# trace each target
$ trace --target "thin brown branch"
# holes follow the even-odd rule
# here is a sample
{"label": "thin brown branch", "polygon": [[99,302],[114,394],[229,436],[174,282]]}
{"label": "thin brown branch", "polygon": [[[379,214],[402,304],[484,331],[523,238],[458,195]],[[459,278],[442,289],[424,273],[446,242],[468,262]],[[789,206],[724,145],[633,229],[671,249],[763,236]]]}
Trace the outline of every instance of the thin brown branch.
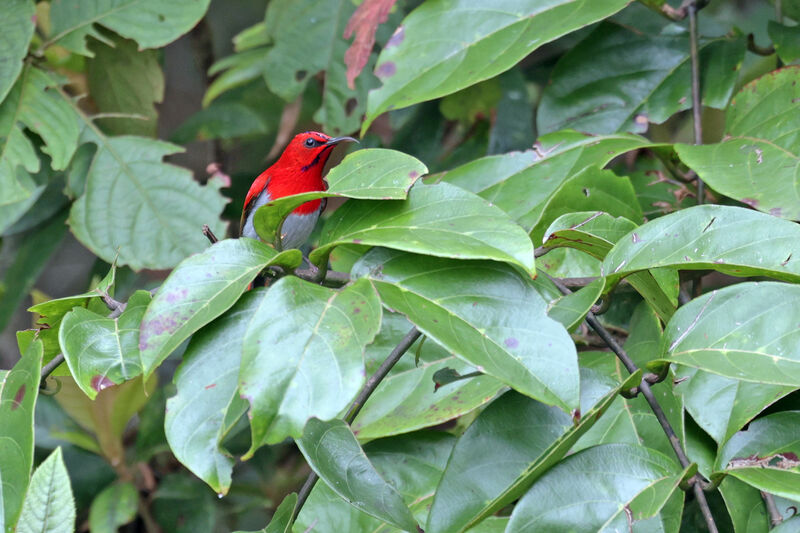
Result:
{"label": "thin brown branch", "polygon": [[[421,335],[420,331],[414,326],[393,350],[380,366],[370,377],[360,391],[343,418],[346,423],[351,424],[371,395],[393,367]],[[293,524],[319,477],[313,470],[300,490],[291,521]]]}
{"label": "thin brown branch", "polygon": [[202,225],[202,232],[205,237],[209,240],[211,244],[216,244],[219,240],[207,224]]}
{"label": "thin brown branch", "polygon": [[[653,393],[647,380],[643,379],[638,388],[640,393],[644,396],[666,435],[682,467],[687,468],[691,463],[684,450],[680,441]],[[638,370],[637,366],[625,351],[593,314],[589,312],[586,317],[586,321],[604,341],[631,374]],[[696,473],[690,481],[696,498],[710,533],[719,533],[716,526],[703,490],[704,479]],[[571,293],[570,289],[558,280],[552,277],[550,278],[563,294],[567,295]]]}

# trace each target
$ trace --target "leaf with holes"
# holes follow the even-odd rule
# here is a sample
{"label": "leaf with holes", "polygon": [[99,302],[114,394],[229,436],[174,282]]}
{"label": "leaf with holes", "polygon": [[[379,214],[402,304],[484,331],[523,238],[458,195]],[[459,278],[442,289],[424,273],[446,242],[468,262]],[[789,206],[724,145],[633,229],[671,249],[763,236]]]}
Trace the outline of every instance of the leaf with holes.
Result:
{"label": "leaf with holes", "polygon": [[427,185],[419,182],[409,193],[407,200],[394,202],[374,202],[363,200],[351,200],[335,211],[324,226],[319,247],[310,254],[310,260],[316,264],[326,263],[332,247],[342,244],[361,244],[387,247],[423,254],[464,259],[489,259],[518,265],[532,275],[534,271],[533,244],[523,229],[517,225],[501,210],[473,194],[458,187],[445,183]]}
{"label": "leaf with holes", "polygon": [[639,227],[620,240],[607,255],[603,264],[603,270],[610,283],[633,272],[660,267],[672,267],[684,270],[712,269],[734,276],[765,276],[792,282],[800,282],[800,228],[797,224],[744,208],[714,205],[692,207],[651,221]]}
{"label": "leaf with holes", "polygon": [[800,497],[800,428],[800,411],[784,411],[769,415],[754,421],[749,425],[748,430],[735,434],[719,451],[715,467],[716,473],[727,473],[763,491],[797,501]]}
{"label": "leaf with holes", "polygon": [[138,43],[141,48],[159,48],[175,40],[195,26],[207,10],[210,0],[176,0],[169,2],[163,2],[159,0],[106,0],[98,2],[85,2],[78,0],[54,0],[51,4],[49,17],[52,23],[46,44],[56,43],[73,52],[87,56],[93,55],[86,46],[87,37],[92,37],[106,43],[110,42],[93,24],[98,24]]}
{"label": "leaf with holes", "polygon": [[365,379],[363,356],[365,346],[373,340],[379,329],[381,320],[381,305],[374,288],[367,280],[360,280],[339,291],[329,289],[292,277],[284,277],[272,285],[255,312],[245,334],[239,377],[239,392],[250,404],[252,444],[245,457],[249,458],[261,445],[278,443],[289,437],[299,438],[308,419],[314,417],[329,420],[341,414],[358,392]]}
{"label": "leaf with holes", "polygon": [[579,377],[575,347],[564,327],[546,315],[546,305],[532,283],[509,266],[492,262],[461,261],[417,255],[377,248],[367,253],[353,269],[354,275],[365,276],[375,284],[386,307],[405,314],[423,333],[480,370],[502,381],[518,391],[568,412],[579,406]]}
{"label": "leaf with holes", "polygon": [[199,254],[189,257],[178,265],[159,289],[142,319],[139,345],[144,372],[148,377],[162,361],[189,336],[230,308],[245,291],[254,278],[266,267],[275,264],[293,268],[298,267],[302,257],[298,250],[291,250],[280,254],[265,244],[251,238],[221,240]]}
{"label": "leaf with holes", "polygon": [[[599,134],[621,131],[645,132],[649,122],[661,124],[677,112],[691,107],[691,65],[687,32],[676,34],[674,30],[655,35],[616,23],[604,22],[560,58],[543,93],[537,113],[538,130],[544,133],[569,128]],[[701,71],[702,102],[706,106],[720,109],[726,106],[733,92],[745,51],[745,41],[742,37],[732,38],[703,39],[699,44],[699,60],[704,67]],[[604,57],[603,65],[597,62],[597,57]]]}
{"label": "leaf with holes", "polygon": [[23,131],[28,129],[38,135],[43,142],[41,150],[50,156],[50,166],[55,170],[65,170],[78,145],[79,129],[74,112],[66,101],[56,92],[60,82],[47,72],[31,66],[26,66],[6,97],[0,104],[0,188],[3,192],[0,207],[30,198],[33,188],[29,182],[30,175],[40,171],[41,165],[33,142]]}
{"label": "leaf with holes", "polygon": [[335,420],[324,422],[312,417],[307,423],[302,436],[297,442],[298,446],[311,467],[330,488],[349,503],[359,509],[388,523],[406,531],[414,531],[418,529],[417,523],[399,492],[382,477],[367,457],[350,429],[343,420]]}
{"label": "leaf with holes", "polygon": [[507,0],[500,5],[484,6],[471,0],[425,2],[408,15],[379,55],[375,72],[384,84],[369,94],[366,119],[362,127],[362,134],[377,116],[384,112],[447,95],[506,71],[539,47],[564,35],[612,15],[627,5],[629,0],[596,0],[589,2],[578,0],[555,0],[545,3],[533,3],[522,0]]}
{"label": "leaf with holes", "polygon": [[93,400],[98,392],[106,388],[132,379],[142,374],[143,366],[139,349],[139,326],[151,298],[149,291],[137,291],[130,298],[122,314],[116,318],[109,318],[91,311],[83,307],[76,307],[64,316],[59,331],[59,343],[63,352],[71,373],[79,387]]}
{"label": "leaf with holes", "polygon": [[767,384],[800,387],[800,332],[797,311],[800,307],[800,286],[774,282],[747,282],[734,285],[705,294],[679,309],[667,326],[662,345],[663,361],[689,366],[738,380]]}
{"label": "leaf with holes", "polygon": [[746,85],[736,96],[726,112],[725,137],[721,143],[700,146],[677,144],[675,148],[681,160],[696,172],[714,190],[772,215],[793,220],[800,219],[800,186],[796,177],[800,170],[800,86],[797,82],[800,66],[791,66],[767,74]]}
{"label": "leaf with holes", "polygon": [[526,230],[531,231],[539,222],[548,201],[564,182],[589,167],[601,168],[616,157],[632,150],[656,145],[641,137],[625,133],[602,136],[591,136],[574,131],[565,130],[540,137],[532,150],[480,158],[445,173],[441,180],[457,185],[478,195],[504,210]]}

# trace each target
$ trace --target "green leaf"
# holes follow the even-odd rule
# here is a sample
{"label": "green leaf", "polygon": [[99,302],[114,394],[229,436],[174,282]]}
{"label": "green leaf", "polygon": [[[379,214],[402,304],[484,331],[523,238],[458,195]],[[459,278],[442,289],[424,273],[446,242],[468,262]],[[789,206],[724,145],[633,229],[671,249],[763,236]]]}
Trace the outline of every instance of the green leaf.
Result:
{"label": "green leaf", "polygon": [[54,217],[45,224],[32,230],[19,239],[19,245],[14,252],[13,262],[9,265],[2,278],[2,298],[0,298],[0,331],[3,330],[16,311],[19,306],[32,289],[39,276],[62,241],[66,232],[66,212]]}
{"label": "green leaf", "polygon": [[685,366],[679,366],[676,370],[675,378],[679,383],[675,389],[682,395],[685,406],[694,419],[717,443],[722,444],[765,408],[793,391],[795,387],[742,381]]}
{"label": "green leaf", "polygon": [[107,487],[93,499],[89,513],[89,526],[92,533],[116,533],[119,527],[133,521],[137,514],[139,499],[139,494],[132,482],[116,482]]}
{"label": "green leaf", "polygon": [[383,83],[382,87],[370,92],[367,109],[367,117],[362,127],[362,134],[377,116],[386,111],[405,107],[449,94],[506,71],[543,44],[611,15],[627,5],[627,0],[597,0],[589,3],[576,0],[554,0],[546,4],[532,3],[521,0],[510,0],[502,4],[502,9],[477,6],[469,0],[439,1],[423,3],[408,15],[380,54],[375,72]]}
{"label": "green leaf", "polygon": [[603,270],[610,283],[633,272],[659,267],[675,267],[682,270],[712,269],[734,276],[766,276],[782,280],[796,282],[800,281],[800,227],[796,224],[743,208],[714,205],[704,205],[689,208],[651,221],[641,226],[619,241],[604,259]]}
{"label": "green leaf", "polygon": [[[399,492],[419,523],[424,523],[433,497],[455,440],[454,436],[438,431],[429,431],[373,441],[363,447],[367,457],[381,476]],[[348,504],[324,483],[317,483],[296,522],[295,531],[305,531],[313,525],[313,531],[336,533],[340,531],[397,531],[396,529]]]}
{"label": "green leaf", "polygon": [[266,267],[275,264],[297,267],[301,259],[300,251],[290,251],[279,254],[265,244],[251,238],[222,240],[200,253],[186,259],[177,266],[159,289],[148,308],[142,320],[139,344],[144,373],[149,376],[162,361],[189,336],[230,308],[245,291],[254,278]]}
{"label": "green leaf", "polygon": [[758,78],[743,88],[736,96],[727,111],[724,140],[718,144],[698,146],[678,144],[675,148],[681,160],[694,170],[714,190],[774,216],[795,220],[800,219],[800,194],[796,177],[800,168],[800,134],[797,125],[800,120],[800,87],[796,82],[800,72],[800,66],[782,68]]}
{"label": "green leaf", "polygon": [[213,179],[204,187],[192,179],[190,171],[161,161],[163,157],[181,151],[179,147],[162,141],[134,136],[107,137],[94,126],[88,117],[81,115],[87,125],[82,140],[96,144],[98,148],[89,168],[84,194],[73,204],[69,221],[73,234],[94,253],[108,262],[117,258],[118,264],[127,265],[136,270],[143,268],[159,269],[172,268],[187,256],[206,248],[207,242],[200,230],[206,223],[218,237],[225,235],[225,224],[218,218],[227,200],[220,194],[221,180]]}
{"label": "green leaf", "polygon": [[39,465],[33,475],[25,499],[16,532],[20,533],[72,533],[75,528],[76,513],[69,476],[63,461],[61,449],[59,446],[48,458]]}
{"label": "green leaf", "polygon": [[[649,122],[660,124],[677,112],[691,107],[691,65],[687,32],[676,34],[672,26],[667,34],[653,35],[626,26],[605,22],[560,58],[543,93],[537,112],[538,131],[545,133],[567,128],[600,134],[622,131],[645,132]],[[726,106],[732,94],[745,51],[744,38],[719,38],[699,42],[700,64],[708,66],[701,71],[702,102],[706,106],[720,109]],[[602,68],[597,63],[597,57],[604,57]]]}
{"label": "green leaf", "polygon": [[182,473],[168,475],[159,480],[159,486],[153,497],[151,506],[153,517],[163,531],[179,533],[185,533],[213,531],[217,522],[217,500],[204,484]]}
{"label": "green leaf", "polygon": [[800,58],[800,27],[796,26],[787,26],[772,20],[768,21],[768,33],[770,38],[773,42],[775,50],[782,61],[789,63],[793,62]]}
{"label": "green leaf", "polygon": [[771,530],[762,496],[758,490],[731,476],[727,476],[720,484],[718,489],[724,500],[732,521],[735,533],[767,533],[776,529]]}
{"label": "green leaf", "polygon": [[657,514],[677,488],[683,475],[674,460],[646,447],[624,444],[609,444],[586,449],[570,456],[546,472],[515,506],[507,530],[522,531],[532,527],[548,531],[559,531],[570,528],[576,531],[628,531],[634,522],[652,517]]}
{"label": "green leaf", "polygon": [[380,302],[374,288],[367,280],[360,280],[337,292],[293,277],[286,277],[273,284],[255,312],[245,334],[239,378],[239,392],[250,404],[252,445],[245,458],[249,458],[261,445],[278,443],[289,436],[299,438],[308,418],[331,419],[340,414],[355,396],[365,380],[363,356],[365,346],[373,340],[379,329],[381,320]]}
{"label": "green leaf", "polygon": [[369,514],[407,531],[416,531],[419,526],[400,495],[395,488],[384,480],[367,457],[347,424],[340,420],[324,422],[312,417],[307,423],[302,437],[296,442],[308,463],[326,484],[350,504]]}
{"label": "green leaf", "polygon": [[517,265],[534,275],[533,245],[524,230],[518,226],[501,210],[469,192],[446,183],[429,185],[419,184],[411,189],[406,201],[384,202],[351,200],[335,211],[325,224],[318,248],[310,253],[310,260],[316,264],[327,262],[327,257],[334,246],[351,243],[383,246],[418,253],[464,259],[491,259]]}
{"label": "green leaf", "polygon": [[285,497],[274,513],[268,525],[263,531],[263,533],[289,533],[291,530],[293,512],[298,499],[297,493],[291,493]]}
{"label": "green leaf", "polygon": [[604,259],[615,243],[639,226],[629,219],[622,216],[616,217],[600,211],[592,212],[577,212],[565,213],[552,222],[545,231],[543,241],[545,248],[570,247],[580,250],[600,259]]}
{"label": "green leaf", "polygon": [[797,327],[798,319],[796,312],[800,307],[800,286],[774,282],[747,282],[734,285],[705,294],[679,309],[666,328],[662,344],[663,361],[694,367],[730,378],[757,383],[800,387],[800,331]]}
{"label": "green leaf", "polygon": [[[439,371],[448,367],[463,375],[475,371],[474,367],[456,357],[433,341],[425,339],[411,346],[408,355],[400,360],[380,383],[351,425],[354,433],[361,441],[403,433],[440,424],[472,411],[491,400],[506,385],[491,376],[484,375],[468,380],[461,380],[435,389],[433,376]],[[384,313],[381,330],[367,349],[366,357],[367,373],[372,374],[413,325],[404,317],[396,313]],[[419,354],[419,362],[415,363],[415,356]]]}
{"label": "green leaf", "polygon": [[747,431],[738,432],[720,449],[714,469],[719,473],[727,473],[760,490],[797,501],[800,496],[800,426],[800,411],[783,411],[757,419],[750,424]]}
{"label": "green leaf", "polygon": [[443,176],[443,180],[475,193],[504,210],[526,230],[531,231],[539,223],[548,200],[565,181],[588,167],[600,168],[616,157],[629,151],[654,145],[650,141],[636,135],[620,134],[601,136],[591,136],[574,131],[567,130],[540,137],[532,150],[480,158],[448,172]]}
{"label": "green leaf", "polygon": [[530,281],[508,266],[491,262],[459,261],[407,254],[383,249],[376,249],[366,254],[353,269],[354,274],[368,277],[376,286],[386,307],[405,314],[422,332],[462,359],[524,394],[567,411],[577,408],[579,401],[579,377],[574,344],[563,326],[546,315],[546,305]]}
{"label": "green leaf", "polygon": [[254,218],[254,224],[259,235],[267,242],[274,242],[277,228],[294,209],[307,201],[327,197],[340,197],[379,200],[402,200],[407,198],[409,190],[419,177],[427,173],[427,167],[414,157],[398,151],[385,149],[364,149],[348,154],[341,163],[330,170],[325,178],[329,188],[325,191],[304,193],[278,199],[259,208]]}
{"label": "green leaf", "polygon": [[[590,371],[583,374],[581,407],[584,411],[577,423],[571,416],[556,408],[545,405],[513,392],[508,392],[496,400],[478,416],[459,440],[453,450],[435,496],[426,528],[429,533],[465,531],[520,497],[548,469],[562,459],[572,446],[600,417],[621,390],[621,384]],[[633,386],[642,378],[640,373],[627,380],[625,387]]]}
{"label": "green leaf", "polygon": [[0,188],[3,192],[2,205],[30,198],[32,190],[17,177],[22,173],[37,173],[41,167],[40,161],[31,139],[24,132],[25,128],[37,134],[45,144],[40,149],[51,157],[50,167],[55,170],[65,170],[78,145],[79,129],[73,110],[56,92],[59,82],[47,73],[34,67],[26,66],[0,106]]}
{"label": "green leaf", "polygon": [[637,223],[642,222],[643,216],[632,185],[629,178],[617,176],[613,171],[590,167],[563,182],[551,197],[545,203],[539,220],[531,232],[532,238],[537,244],[541,242],[549,225],[562,215],[579,211],[603,211],[613,216],[623,217]]}
{"label": "green leaf", "polygon": [[42,353],[42,343],[35,339],[27,348],[21,358],[0,382],[0,472],[2,472],[2,513],[6,526],[6,531],[13,528],[19,518],[28,485],[33,462],[34,442],[34,411],[39,388]]}
{"label": "green leaf", "polygon": [[605,286],[605,278],[598,278],[587,285],[569,295],[561,296],[548,304],[548,316],[564,325],[567,330],[572,331],[584,320],[587,314],[600,297]]}
{"label": "green leaf", "polygon": [[101,118],[96,122],[109,135],[128,134],[155,137],[158,117],[154,104],[162,102],[164,94],[164,77],[159,64],[159,54],[156,50],[139,51],[135,42],[114,36],[110,38],[111,46],[94,40],[91,47],[94,57],[86,63],[88,86],[98,110],[103,113],[116,113],[136,115],[136,118]]}
{"label": "green leaf", "polygon": [[130,380],[142,374],[143,368],[139,350],[139,326],[151,297],[148,291],[137,291],[131,297],[121,315],[116,318],[108,318],[82,307],[76,307],[64,316],[59,331],[59,342],[72,375],[78,385],[91,399],[95,398],[98,392],[110,386]]}
{"label": "green leaf", "polygon": [[247,403],[237,395],[238,375],[244,337],[248,326],[264,296],[264,289],[255,289],[244,294],[230,310],[194,335],[183,356],[183,361],[173,377],[178,392],[168,400],[164,425],[167,439],[176,458],[197,476],[208,484],[217,494],[227,494],[231,482],[231,474],[235,461],[223,447],[222,443],[240,416],[246,411]]}
{"label": "green leaf", "polygon": [[140,48],[159,48],[175,40],[195,26],[207,10],[210,0],[177,0],[166,3],[156,0],[106,0],[102,2],[84,2],[77,0],[55,0],[51,3],[50,14],[51,26],[49,38],[45,45],[56,43],[73,52],[87,56],[92,56],[92,52],[86,47],[86,38],[90,36],[107,43],[108,39],[93,26],[98,24],[138,43]]}
{"label": "green leaf", "polygon": [[30,0],[10,0],[3,6],[3,16],[0,20],[0,103],[4,100],[23,68],[23,60],[26,55],[34,32],[36,19],[34,2]]}

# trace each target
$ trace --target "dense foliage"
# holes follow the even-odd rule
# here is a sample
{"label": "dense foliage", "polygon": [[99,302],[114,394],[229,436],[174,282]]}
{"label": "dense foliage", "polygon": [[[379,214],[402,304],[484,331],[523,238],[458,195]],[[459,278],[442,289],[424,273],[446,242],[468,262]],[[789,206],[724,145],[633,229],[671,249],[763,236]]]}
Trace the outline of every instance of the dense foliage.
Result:
{"label": "dense foliage", "polygon": [[[800,531],[800,332],[800,64],[800,1],[664,0],[219,0],[4,0],[0,5],[0,232],[4,257],[0,330],[33,292],[32,328],[17,332],[19,358],[0,378],[0,531],[191,532],[259,529],[264,532],[459,531],[728,531],[747,533]],[[262,241],[233,238],[247,187],[296,132],[310,129],[363,139],[327,174],[328,191],[280,199],[258,209],[254,222]],[[191,41],[206,89],[201,109],[158,140],[166,73],[182,68],[165,60],[171,45]],[[74,237],[97,257],[82,294],[53,298],[32,287],[63,241]],[[298,204],[325,196],[332,199],[308,250],[281,249],[281,222]],[[174,163],[174,154],[201,141],[212,147],[207,180]],[[264,13],[250,21],[236,11]],[[263,276],[267,287],[249,287]]]}

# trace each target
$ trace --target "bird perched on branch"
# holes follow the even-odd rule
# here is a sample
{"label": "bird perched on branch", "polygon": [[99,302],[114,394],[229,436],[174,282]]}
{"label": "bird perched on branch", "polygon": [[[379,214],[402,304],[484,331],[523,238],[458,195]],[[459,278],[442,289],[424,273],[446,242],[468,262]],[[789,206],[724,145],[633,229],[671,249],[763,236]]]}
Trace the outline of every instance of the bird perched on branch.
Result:
{"label": "bird perched on branch", "polygon": [[[358,142],[352,137],[331,137],[318,132],[305,132],[297,135],[291,140],[277,161],[257,177],[252,184],[245,199],[240,225],[240,236],[259,239],[253,223],[256,210],[261,206],[276,199],[305,192],[324,191],[327,187],[322,177],[323,168],[336,145],[344,141]],[[283,249],[297,248],[305,242],[313,230],[321,212],[324,208],[324,200],[317,199],[305,203],[296,208],[285,220],[281,229],[281,243]]]}

